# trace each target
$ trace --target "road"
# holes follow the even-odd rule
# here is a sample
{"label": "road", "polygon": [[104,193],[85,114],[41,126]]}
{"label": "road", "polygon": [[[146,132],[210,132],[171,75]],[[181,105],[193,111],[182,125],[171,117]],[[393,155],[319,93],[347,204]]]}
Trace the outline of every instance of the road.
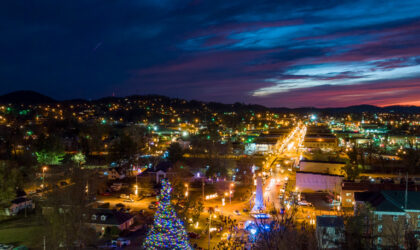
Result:
{"label": "road", "polygon": [[274,154],[270,155],[266,161],[265,170],[271,174],[267,179],[264,188],[265,193],[264,196],[266,206],[274,205],[277,211],[283,208],[283,203],[279,197],[281,194],[284,200],[287,200],[285,186],[288,181],[294,178],[294,166],[297,165],[301,155],[301,148],[306,132],[306,127],[300,123],[283,139],[276,149]]}

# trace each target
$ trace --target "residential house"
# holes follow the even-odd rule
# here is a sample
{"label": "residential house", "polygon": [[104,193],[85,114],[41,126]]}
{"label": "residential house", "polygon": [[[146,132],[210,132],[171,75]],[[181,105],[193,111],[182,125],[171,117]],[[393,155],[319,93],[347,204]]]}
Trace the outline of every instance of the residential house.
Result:
{"label": "residential house", "polygon": [[93,209],[90,215],[90,220],[88,219],[90,225],[94,228],[96,232],[104,233],[107,227],[117,227],[121,230],[128,230],[130,226],[134,223],[134,216],[128,213],[121,212],[116,210],[97,208],[99,209]]}
{"label": "residential house", "polygon": [[105,172],[108,177],[109,180],[120,180],[125,178],[126,176],[125,170],[121,167],[117,167],[113,168],[107,169],[109,170]]}
{"label": "residential house", "polygon": [[20,197],[13,200],[12,201],[10,207],[6,208],[5,210],[5,214],[8,215],[15,215],[22,211],[26,209],[31,209],[35,208],[35,205],[32,200],[25,197]]}

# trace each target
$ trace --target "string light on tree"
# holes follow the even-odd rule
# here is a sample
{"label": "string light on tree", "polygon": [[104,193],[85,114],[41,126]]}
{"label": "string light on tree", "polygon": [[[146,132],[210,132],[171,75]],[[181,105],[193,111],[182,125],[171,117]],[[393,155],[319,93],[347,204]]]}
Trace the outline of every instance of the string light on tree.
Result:
{"label": "string light on tree", "polygon": [[183,224],[176,214],[170,202],[170,194],[172,190],[170,183],[165,179],[163,179],[161,192],[159,198],[159,205],[154,217],[154,223],[152,227],[149,231],[143,245],[144,249],[192,249],[189,243],[188,236]]}

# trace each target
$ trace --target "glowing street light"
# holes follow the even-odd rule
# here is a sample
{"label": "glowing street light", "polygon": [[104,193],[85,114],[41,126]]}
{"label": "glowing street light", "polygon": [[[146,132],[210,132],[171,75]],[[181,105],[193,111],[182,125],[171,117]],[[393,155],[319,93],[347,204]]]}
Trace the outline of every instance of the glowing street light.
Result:
{"label": "glowing street light", "polygon": [[44,166],[42,169],[43,176],[42,179],[42,187],[44,187],[45,173],[47,170],[48,169],[47,166]]}
{"label": "glowing street light", "polygon": [[185,197],[189,198],[188,197],[189,193],[189,186],[186,182],[185,186],[186,188]]}
{"label": "glowing street light", "polygon": [[135,195],[138,196],[138,185],[135,185]]}
{"label": "glowing street light", "polygon": [[232,190],[230,189],[234,187],[234,185],[232,182],[229,186],[229,203],[231,204]]}

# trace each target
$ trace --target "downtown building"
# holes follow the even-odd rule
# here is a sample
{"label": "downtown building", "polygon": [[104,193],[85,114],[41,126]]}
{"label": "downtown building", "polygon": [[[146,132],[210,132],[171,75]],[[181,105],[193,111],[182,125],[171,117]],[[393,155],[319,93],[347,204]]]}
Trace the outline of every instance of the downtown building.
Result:
{"label": "downtown building", "polygon": [[368,192],[355,192],[355,211],[364,206],[368,206],[371,208],[373,220],[370,232],[371,235],[374,239],[378,249],[396,248],[405,249],[407,248],[408,235],[412,235],[413,240],[419,241],[420,233],[420,192],[408,191],[386,190],[388,191]]}

